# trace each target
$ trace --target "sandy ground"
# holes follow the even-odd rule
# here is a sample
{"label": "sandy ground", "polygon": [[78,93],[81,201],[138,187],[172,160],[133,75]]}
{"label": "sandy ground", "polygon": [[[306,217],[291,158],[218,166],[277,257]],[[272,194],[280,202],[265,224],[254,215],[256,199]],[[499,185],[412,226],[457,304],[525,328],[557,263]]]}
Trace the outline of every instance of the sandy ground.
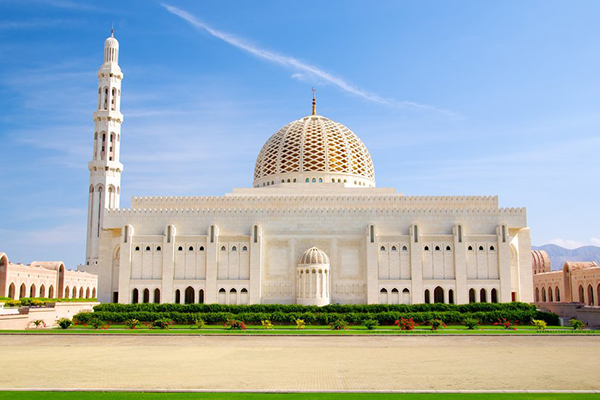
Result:
{"label": "sandy ground", "polygon": [[183,336],[11,336],[0,336],[0,357],[4,366],[0,375],[0,388],[99,388],[279,390],[599,390],[600,337],[447,337],[205,337]]}

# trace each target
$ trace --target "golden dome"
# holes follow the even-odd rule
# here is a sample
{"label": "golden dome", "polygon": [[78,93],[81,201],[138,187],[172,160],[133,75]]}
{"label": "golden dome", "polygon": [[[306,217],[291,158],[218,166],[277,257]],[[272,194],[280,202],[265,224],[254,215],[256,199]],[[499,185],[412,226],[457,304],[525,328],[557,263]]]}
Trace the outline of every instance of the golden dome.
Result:
{"label": "golden dome", "polygon": [[349,129],[341,124],[319,115],[312,115],[289,123],[269,138],[261,150],[256,161],[254,177],[254,186],[259,187],[285,183],[344,183],[348,186],[365,187],[375,187],[375,180],[373,163],[366,147],[360,139]]}

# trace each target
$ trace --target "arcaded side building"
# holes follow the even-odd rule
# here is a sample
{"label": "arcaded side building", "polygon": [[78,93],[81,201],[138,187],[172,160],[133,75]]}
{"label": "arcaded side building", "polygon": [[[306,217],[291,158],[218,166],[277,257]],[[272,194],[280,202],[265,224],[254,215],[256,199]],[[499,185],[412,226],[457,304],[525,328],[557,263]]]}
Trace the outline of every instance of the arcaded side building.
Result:
{"label": "arcaded side building", "polygon": [[222,196],[196,197],[133,197],[130,209],[120,209],[120,127],[123,120],[120,107],[122,73],[118,65],[118,43],[112,35],[105,43],[104,61],[99,72],[98,108],[94,114],[95,127],[93,160],[89,163],[90,185],[86,269],[99,275],[99,301],[121,303],[156,302],[244,304],[261,303],[310,304],[408,303],[439,302],[447,303],[533,301],[530,236],[524,208],[501,208],[495,196],[404,196],[393,188],[378,188],[371,156],[360,138],[345,126],[318,114],[314,98],[312,113],[284,126],[269,138],[258,155],[254,170],[252,187],[235,189]]}

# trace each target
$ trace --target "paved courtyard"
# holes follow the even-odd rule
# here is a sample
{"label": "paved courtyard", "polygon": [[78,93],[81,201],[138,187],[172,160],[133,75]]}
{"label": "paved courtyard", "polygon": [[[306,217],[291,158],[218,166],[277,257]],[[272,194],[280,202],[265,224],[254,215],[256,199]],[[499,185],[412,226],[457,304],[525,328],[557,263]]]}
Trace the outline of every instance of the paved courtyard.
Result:
{"label": "paved courtyard", "polygon": [[600,359],[600,337],[518,337],[447,337],[247,337],[145,336],[78,336],[72,335],[14,336],[2,335],[0,339],[0,356],[5,367],[0,375],[0,388],[98,388],[276,390],[459,390],[471,389],[498,390],[600,390],[600,381],[597,366]]}

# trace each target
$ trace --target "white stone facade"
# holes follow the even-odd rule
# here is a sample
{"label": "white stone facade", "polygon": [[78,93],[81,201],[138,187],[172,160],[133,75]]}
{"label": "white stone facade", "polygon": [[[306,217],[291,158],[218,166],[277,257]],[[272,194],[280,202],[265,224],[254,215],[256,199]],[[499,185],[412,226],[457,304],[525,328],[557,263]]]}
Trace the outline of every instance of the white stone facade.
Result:
{"label": "white stone facade", "polygon": [[[273,303],[291,304],[296,303],[319,304],[402,303],[492,301],[533,301],[530,237],[524,208],[499,208],[497,197],[433,197],[405,196],[390,188],[376,188],[372,161],[364,143],[345,126],[318,115],[313,102],[313,114],[286,125],[269,139],[258,156],[252,188],[238,188],[223,196],[207,197],[157,197],[133,198],[131,209],[119,209],[118,202],[102,203],[100,236],[88,235],[88,249],[98,249],[97,260],[88,257],[99,276],[99,300],[103,302],[198,302],[232,304]],[[314,246],[324,253],[329,262],[315,265],[314,272],[322,277],[312,276],[313,267],[302,263],[303,254]],[[300,273],[302,269],[312,274],[308,280]],[[94,219],[95,208],[90,207],[90,218]]]}

